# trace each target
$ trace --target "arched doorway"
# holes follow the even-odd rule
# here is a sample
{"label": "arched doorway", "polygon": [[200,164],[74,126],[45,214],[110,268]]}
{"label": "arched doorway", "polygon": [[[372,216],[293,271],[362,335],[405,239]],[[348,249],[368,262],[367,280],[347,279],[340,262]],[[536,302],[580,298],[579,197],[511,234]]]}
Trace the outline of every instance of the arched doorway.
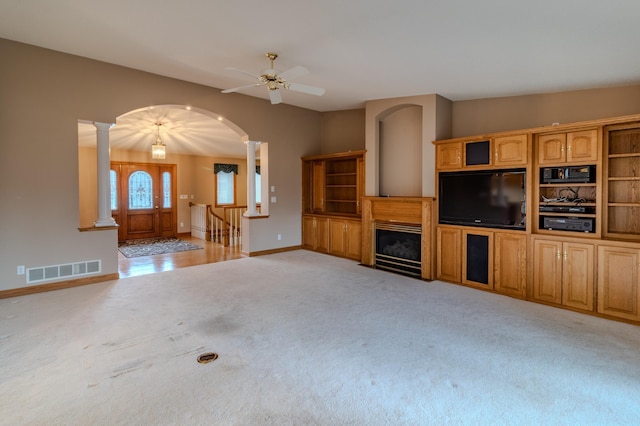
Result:
{"label": "arched doorway", "polygon": [[[115,162],[129,165],[125,174],[120,168],[115,178],[123,180],[123,184],[114,183],[118,191],[112,191],[112,211],[117,223],[126,230],[119,239],[128,239],[135,235],[145,238],[152,235],[185,234],[190,233],[190,202],[211,204],[213,177],[213,164],[219,158],[246,164],[248,135],[236,125],[218,114],[201,109],[180,105],[155,105],[128,112],[118,117],[115,125],[109,131],[110,158]],[[96,129],[92,122],[79,122],[78,126],[80,181],[80,210],[81,226],[90,226],[97,216],[96,169]],[[136,199],[136,207],[123,210],[119,207],[128,202],[132,191],[128,187],[130,179],[135,179],[134,188],[142,186],[141,195],[147,194],[152,199]],[[166,147],[166,157],[162,159],[152,159],[151,146],[159,135]],[[169,203],[164,203],[166,181],[170,189]],[[238,199],[246,198],[245,189],[239,195]],[[165,180],[167,171],[171,175],[169,181]],[[138,227],[131,231],[129,223]],[[150,195],[157,187],[159,192]],[[159,133],[157,123],[161,123]]]}

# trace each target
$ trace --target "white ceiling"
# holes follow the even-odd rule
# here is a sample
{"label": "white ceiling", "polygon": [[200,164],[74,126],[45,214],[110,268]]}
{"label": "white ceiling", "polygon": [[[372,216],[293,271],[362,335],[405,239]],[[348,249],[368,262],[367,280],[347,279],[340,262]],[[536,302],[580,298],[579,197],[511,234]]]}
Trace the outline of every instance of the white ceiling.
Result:
{"label": "white ceiling", "polygon": [[[206,113],[176,105],[151,106],[127,113],[117,118],[115,125],[109,132],[110,148],[116,150],[151,151],[151,145],[155,142],[158,132],[162,141],[166,146],[167,153],[192,155],[242,158],[246,157],[246,146],[239,135],[222,121]],[[78,126],[78,134],[79,146],[95,147],[97,142],[96,128],[93,124],[80,122]],[[160,126],[155,125],[160,122]]]}
{"label": "white ceiling", "polygon": [[[297,0],[185,0],[178,2],[151,0],[55,0],[0,1],[0,37],[23,42],[219,88],[228,88],[251,83],[250,77],[224,69],[230,66],[256,73],[268,67],[265,52],[274,51],[280,55],[275,66],[282,71],[301,64],[311,72],[296,82],[325,88],[328,92],[321,97],[286,91],[284,103],[321,111],[361,108],[366,100],[436,93],[453,100],[525,94],[640,83],[640,57],[637,46],[640,35],[640,3],[636,0],[547,0],[526,1],[508,0],[325,0],[319,1]],[[260,87],[243,91],[248,95],[267,99],[266,88]]]}

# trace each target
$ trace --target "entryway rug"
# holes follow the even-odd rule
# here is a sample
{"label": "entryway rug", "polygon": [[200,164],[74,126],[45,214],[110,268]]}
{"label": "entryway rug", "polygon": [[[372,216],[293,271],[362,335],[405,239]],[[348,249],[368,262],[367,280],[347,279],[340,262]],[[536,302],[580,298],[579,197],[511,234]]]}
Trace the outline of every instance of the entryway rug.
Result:
{"label": "entryway rug", "polygon": [[129,240],[119,243],[118,248],[123,255],[128,258],[147,256],[179,252],[193,250],[201,249],[204,248],[180,239],[172,237],[171,238],[161,237],[160,238],[156,238]]}

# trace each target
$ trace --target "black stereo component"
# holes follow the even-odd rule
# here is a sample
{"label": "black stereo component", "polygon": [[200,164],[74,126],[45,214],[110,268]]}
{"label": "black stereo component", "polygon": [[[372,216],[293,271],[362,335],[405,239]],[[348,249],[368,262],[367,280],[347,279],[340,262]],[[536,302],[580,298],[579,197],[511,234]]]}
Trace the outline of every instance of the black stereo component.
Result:
{"label": "black stereo component", "polygon": [[570,205],[566,206],[548,205],[542,205],[538,208],[540,212],[568,213],[582,213],[591,214],[595,213],[595,207],[590,206]]}
{"label": "black stereo component", "polygon": [[541,174],[541,183],[595,183],[595,166],[571,166],[569,167],[555,167],[543,168]]}
{"label": "black stereo component", "polygon": [[594,218],[555,217],[543,217],[543,228],[550,230],[559,230],[579,232],[594,232]]}

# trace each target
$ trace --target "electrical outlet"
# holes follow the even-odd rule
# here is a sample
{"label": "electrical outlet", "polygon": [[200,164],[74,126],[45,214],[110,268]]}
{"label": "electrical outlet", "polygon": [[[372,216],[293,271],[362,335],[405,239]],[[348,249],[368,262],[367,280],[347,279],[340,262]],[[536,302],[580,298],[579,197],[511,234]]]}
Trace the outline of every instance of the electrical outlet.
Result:
{"label": "electrical outlet", "polygon": [[278,241],[282,240],[282,235],[281,234],[277,234],[277,240],[280,240]]}
{"label": "electrical outlet", "polygon": [[20,265],[18,266],[17,267],[17,275],[24,275],[25,273],[25,267],[24,265]]}

